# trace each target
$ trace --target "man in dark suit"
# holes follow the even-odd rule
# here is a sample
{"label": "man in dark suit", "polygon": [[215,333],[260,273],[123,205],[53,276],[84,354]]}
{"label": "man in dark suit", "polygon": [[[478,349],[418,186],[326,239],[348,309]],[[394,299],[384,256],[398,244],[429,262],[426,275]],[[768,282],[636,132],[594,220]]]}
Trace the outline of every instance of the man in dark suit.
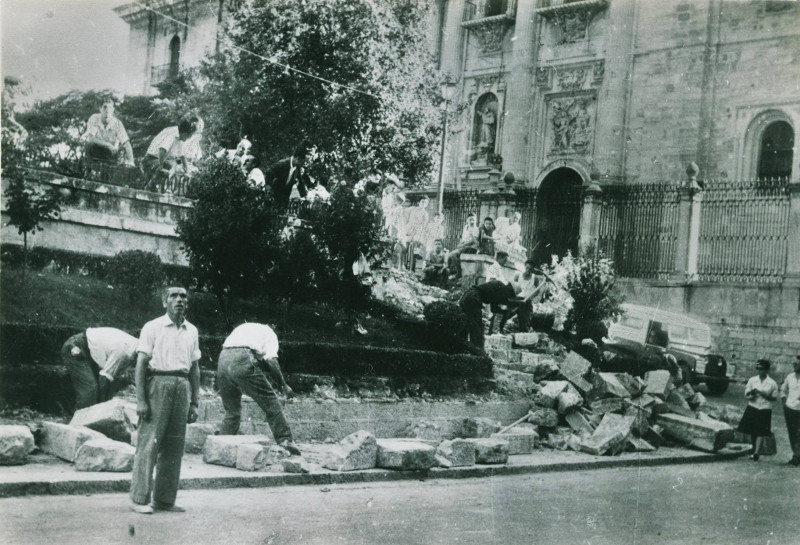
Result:
{"label": "man in dark suit", "polygon": [[264,173],[265,181],[265,186],[271,190],[279,206],[287,207],[293,187],[296,183],[301,197],[305,197],[312,184],[304,170],[306,159],[310,145],[305,141],[298,146],[290,157],[282,159],[272,164]]}

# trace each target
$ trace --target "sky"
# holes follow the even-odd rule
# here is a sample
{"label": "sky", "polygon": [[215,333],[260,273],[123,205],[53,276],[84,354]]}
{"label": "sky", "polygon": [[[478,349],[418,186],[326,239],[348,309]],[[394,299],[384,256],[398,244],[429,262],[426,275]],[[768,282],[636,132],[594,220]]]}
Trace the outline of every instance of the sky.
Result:
{"label": "sky", "polygon": [[25,86],[29,87],[29,99],[53,97],[72,89],[114,89],[121,93],[124,89],[128,39],[128,26],[111,9],[130,0],[0,0],[0,10],[2,46],[2,75],[21,76]]}

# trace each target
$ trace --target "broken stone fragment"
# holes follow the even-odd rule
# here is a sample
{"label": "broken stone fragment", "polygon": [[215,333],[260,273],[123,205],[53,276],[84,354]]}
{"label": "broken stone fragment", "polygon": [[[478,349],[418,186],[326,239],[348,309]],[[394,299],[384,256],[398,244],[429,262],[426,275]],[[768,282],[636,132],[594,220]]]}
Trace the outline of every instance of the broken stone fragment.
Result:
{"label": "broken stone fragment", "polygon": [[21,465],[27,463],[29,453],[35,449],[35,444],[33,435],[27,426],[19,425],[0,425],[0,465]]}
{"label": "broken stone fragment", "polygon": [[226,466],[229,467],[236,467],[238,455],[238,450],[240,445],[268,445],[272,443],[271,439],[264,435],[208,435],[203,450],[203,461],[206,463]]}
{"label": "broken stone fragment", "polygon": [[563,416],[566,422],[573,431],[579,434],[591,434],[594,430],[594,429],[586,417],[579,411],[573,411]]}
{"label": "broken stone fragment", "polygon": [[377,460],[376,464],[378,468],[405,470],[413,470],[428,469],[436,465],[436,460],[435,458],[436,448],[421,442],[404,440],[384,439],[377,439]]}
{"label": "broken stone fragment", "polygon": [[310,465],[304,458],[300,457],[291,457],[293,458],[288,458],[281,461],[281,465],[284,472],[289,473],[310,473]]}
{"label": "broken stone fragment", "polygon": [[608,453],[615,454],[621,452],[630,436],[634,423],[634,418],[629,416],[620,415],[612,413],[608,413],[603,418],[600,424],[590,437],[582,441],[581,446],[581,450],[590,454],[601,455]]}
{"label": "broken stone fragment", "polygon": [[690,383],[685,383],[679,387],[674,389],[672,393],[679,396],[688,402],[694,395],[695,391]]}
{"label": "broken stone fragment", "polygon": [[326,454],[322,465],[326,468],[338,471],[349,471],[375,468],[377,460],[377,443],[375,438],[371,433],[360,430],[342,439],[339,443],[333,446]]}
{"label": "broken stone fragment", "polygon": [[538,433],[526,428],[514,427],[501,434],[499,433],[492,434],[491,438],[503,440],[508,442],[508,454],[513,455],[530,454],[536,448],[539,438]]}
{"label": "broken stone fragment", "polygon": [[606,397],[631,398],[631,394],[620,381],[616,374],[612,373],[596,373],[593,377],[594,395],[599,398]]}
{"label": "broken stone fragment", "polygon": [[644,379],[646,383],[645,393],[653,395],[662,399],[665,399],[673,387],[673,380],[668,370],[655,370],[646,373]]}
{"label": "broken stone fragment", "polygon": [[612,397],[610,398],[598,399],[591,402],[590,407],[592,413],[599,415],[604,415],[608,413],[622,411],[625,406],[624,398]]}
{"label": "broken stone fragment", "polygon": [[650,427],[649,420],[652,416],[652,411],[647,408],[642,408],[635,406],[629,406],[625,412],[625,416],[633,417],[634,421],[632,432],[639,437],[644,436],[649,428]]}
{"label": "broken stone fragment", "polygon": [[131,413],[136,414],[135,406],[118,398],[114,398],[108,401],[90,406],[76,411],[71,420],[69,425],[83,426],[99,432],[113,440],[129,443],[131,432],[136,429],[135,421],[131,421]]}
{"label": "broken stone fragment", "polygon": [[240,444],[237,449],[237,454],[235,467],[240,470],[245,471],[260,471],[265,469],[269,464],[269,459],[268,454],[270,447],[266,445],[256,444]]}
{"label": "broken stone fragment", "polygon": [[583,399],[577,392],[571,391],[567,391],[560,393],[557,399],[557,406],[559,414],[563,415],[573,411],[583,405]]}
{"label": "broken stone fragment", "polygon": [[542,408],[531,412],[528,422],[536,426],[544,428],[555,428],[558,424],[558,414],[554,409]]}
{"label": "broken stone fragment", "polygon": [[549,381],[542,387],[541,391],[536,394],[534,398],[534,403],[538,406],[551,409],[556,407],[558,397],[562,392],[566,391],[569,386],[569,382],[565,381]]}
{"label": "broken stone fragment", "polygon": [[99,439],[91,439],[85,442],[78,448],[75,458],[75,467],[77,471],[110,472],[130,472],[133,467],[135,448],[129,444],[103,437]]}
{"label": "broken stone fragment", "polygon": [[639,437],[632,436],[628,437],[625,449],[626,451],[639,452],[646,452],[655,451],[657,447],[655,447],[645,440]]}
{"label": "broken stone fragment", "polygon": [[614,375],[622,386],[629,392],[632,397],[636,397],[642,394],[646,386],[643,380],[638,377],[635,377],[627,373],[615,373]]}
{"label": "broken stone fragment", "polygon": [[509,446],[507,441],[493,438],[476,438],[465,440],[473,444],[475,455],[475,462],[479,464],[503,464],[507,462],[508,458],[508,448]]}
{"label": "broken stone fragment", "polygon": [[186,426],[185,450],[186,453],[198,454],[203,452],[206,439],[209,435],[214,435],[215,429],[212,424],[204,423],[193,423]]}
{"label": "broken stone fragment", "polygon": [[446,460],[450,465],[442,467],[457,467],[474,465],[475,461],[475,446],[467,440],[463,439],[454,439],[441,442],[436,450],[437,457]]}
{"label": "broken stone fragment", "polygon": [[524,348],[535,347],[539,342],[539,334],[535,332],[529,332],[521,333],[522,332],[513,334],[513,346],[518,347]]}
{"label": "broken stone fragment", "polygon": [[697,410],[706,406],[707,401],[704,395],[699,392],[695,392],[693,396],[688,400],[689,405],[693,410]]}
{"label": "broken stone fragment", "polygon": [[663,429],[663,434],[675,440],[701,450],[709,452],[716,452],[733,439],[733,428],[724,422],[691,418],[677,414],[668,413],[656,416],[656,421]]}
{"label": "broken stone fragment", "polygon": [[68,461],[73,462],[78,449],[85,442],[92,439],[109,439],[101,433],[82,426],[76,426],[65,424],[50,422],[43,422],[40,448],[43,452],[54,455]]}

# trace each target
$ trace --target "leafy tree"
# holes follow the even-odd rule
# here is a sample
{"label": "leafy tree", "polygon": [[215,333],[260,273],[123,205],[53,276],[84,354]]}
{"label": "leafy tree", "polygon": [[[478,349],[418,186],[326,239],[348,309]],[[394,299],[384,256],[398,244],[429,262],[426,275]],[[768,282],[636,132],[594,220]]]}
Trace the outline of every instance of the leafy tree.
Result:
{"label": "leafy tree", "polygon": [[268,286],[267,274],[272,269],[279,246],[279,231],[283,223],[277,214],[274,202],[267,192],[249,185],[240,169],[223,159],[212,158],[204,164],[192,183],[192,198],[196,199],[194,207],[189,210],[187,216],[178,221],[177,231],[182,241],[194,275],[200,284],[214,293],[223,311],[226,320],[230,320],[232,298],[264,293]]}
{"label": "leafy tree", "polygon": [[11,142],[10,135],[3,130],[2,139],[2,179],[7,182],[5,193],[6,213],[9,218],[8,224],[15,226],[23,237],[23,275],[27,272],[28,240],[28,234],[34,234],[43,230],[41,223],[46,220],[59,218],[61,197],[55,188],[45,190],[39,186],[28,183],[19,167],[19,152]]}
{"label": "leafy tree", "polygon": [[[208,59],[200,68],[197,83],[173,85],[169,92],[187,108],[195,108],[206,121],[208,137],[230,147],[245,134],[253,143],[253,149],[266,164],[288,155],[304,137],[317,147],[318,157],[309,168],[319,180],[357,180],[370,173],[395,172],[412,185],[428,181],[436,153],[440,122],[438,110],[439,92],[437,71],[425,43],[427,4],[416,0],[308,0],[300,3],[281,0],[256,0],[238,5],[234,12],[230,34],[233,44],[262,58],[231,47]],[[338,84],[332,85],[271,63],[265,59],[303,70]]]}
{"label": "leafy tree", "polygon": [[109,262],[107,276],[110,283],[125,293],[130,303],[138,302],[144,304],[149,303],[149,295],[153,295],[155,288],[163,281],[163,273],[161,260],[155,253],[138,250],[130,250],[117,253]]}

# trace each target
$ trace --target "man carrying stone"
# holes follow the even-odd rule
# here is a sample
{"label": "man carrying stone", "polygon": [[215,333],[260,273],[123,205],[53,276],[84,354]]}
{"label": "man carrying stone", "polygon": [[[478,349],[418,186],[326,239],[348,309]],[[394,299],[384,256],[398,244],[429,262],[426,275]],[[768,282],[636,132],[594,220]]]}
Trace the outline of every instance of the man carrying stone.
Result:
{"label": "man carrying stone", "polygon": [[241,417],[241,401],[242,393],[246,393],[264,410],[267,422],[278,445],[286,449],[292,454],[299,455],[300,451],[294,443],[290,426],[286,420],[279,400],[275,391],[266,376],[264,368],[287,396],[293,395],[293,391],[285,381],[278,362],[278,340],[273,330],[267,325],[255,323],[245,323],[235,328],[224,342],[218,361],[217,380],[219,391],[226,414],[219,431],[223,435],[235,435],[239,429]]}
{"label": "man carrying stone", "polygon": [[123,163],[129,166],[134,166],[134,157],[129,138],[122,122],[114,116],[115,107],[113,99],[108,98],[102,104],[99,113],[93,114],[88,120],[86,130],[82,137],[85,142],[85,153],[87,158],[102,161],[116,163]]}
{"label": "man carrying stone", "polygon": [[138,339],[121,330],[108,327],[90,328],[69,338],[63,345],[61,351],[61,359],[69,371],[76,397],[76,409],[81,409],[110,399],[113,395],[113,383],[134,361]]}
{"label": "man carrying stone", "polygon": [[[133,512],[150,515],[154,510],[180,512],[185,510],[175,504],[179,482],[187,423],[196,422],[198,415],[198,400],[200,373],[198,363],[200,356],[198,330],[184,318],[188,307],[188,294],[184,287],[173,286],[165,288],[162,299],[166,314],[145,324],[140,334],[136,372],[137,412],[139,419],[137,445],[130,492]],[[157,475],[153,480],[154,467]],[[153,504],[149,505],[152,496]]]}
{"label": "man carrying stone", "polygon": [[482,349],[484,348],[484,332],[482,318],[482,308],[484,303],[496,306],[508,304],[510,299],[515,296],[514,288],[509,284],[496,280],[470,287],[464,294],[458,304],[467,317],[466,335],[472,343]]}

